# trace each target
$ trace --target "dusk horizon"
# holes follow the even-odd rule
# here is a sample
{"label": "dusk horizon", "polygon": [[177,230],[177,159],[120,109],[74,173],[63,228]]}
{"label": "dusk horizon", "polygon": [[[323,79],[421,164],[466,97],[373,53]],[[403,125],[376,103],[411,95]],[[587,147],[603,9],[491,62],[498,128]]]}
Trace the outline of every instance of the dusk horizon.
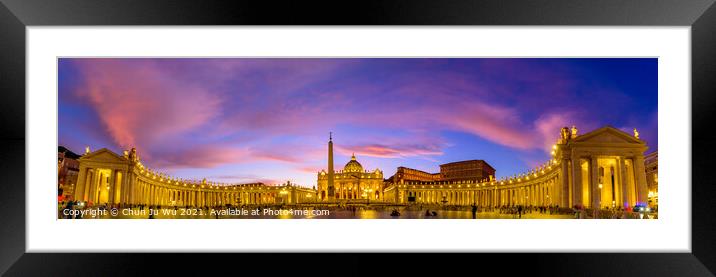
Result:
{"label": "dusk horizon", "polygon": [[253,183],[281,184],[287,181],[306,187],[316,186],[317,173],[327,168],[327,144],[332,131],[336,171],[342,169],[353,154],[366,170],[380,169],[388,179],[400,165],[436,174],[440,164],[466,160],[484,160],[496,169],[496,179],[522,173],[550,160],[552,147],[560,137],[560,128],[577,126],[580,135],[608,125],[631,134],[635,127],[651,153],[658,150],[657,59],[653,58],[371,58],[219,58],[61,58],[58,62],[59,144],[81,155],[87,145],[92,151],[105,148],[117,153],[134,147],[146,167],[183,179],[204,179],[225,183]]}

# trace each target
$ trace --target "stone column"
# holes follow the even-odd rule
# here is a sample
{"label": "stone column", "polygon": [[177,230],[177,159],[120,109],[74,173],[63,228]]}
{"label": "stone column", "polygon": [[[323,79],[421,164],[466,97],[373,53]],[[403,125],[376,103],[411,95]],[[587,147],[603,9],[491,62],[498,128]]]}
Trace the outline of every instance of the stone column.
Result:
{"label": "stone column", "polygon": [[152,187],[149,183],[145,183],[145,190],[144,188],[145,194],[144,198],[145,200],[145,205],[152,205]]}
{"label": "stone column", "polygon": [[620,178],[620,182],[622,201],[621,205],[625,208],[629,207],[630,206],[629,199],[629,190],[627,172],[624,157],[620,157],[618,158]]}
{"label": "stone column", "polygon": [[133,186],[133,182],[136,177],[135,177],[133,173],[130,169],[123,174],[124,186],[123,184],[124,190],[124,199],[123,203],[126,204],[132,204],[131,197],[132,199]]}
{"label": "stone column", "polygon": [[544,184],[540,183],[536,186],[536,204],[537,206],[541,206],[543,203],[542,204],[543,189],[543,185]]}
{"label": "stone column", "polygon": [[573,182],[572,186],[573,196],[572,204],[574,205],[583,204],[582,197],[582,188],[583,184],[581,174],[581,159],[577,156],[573,156],[572,158]]}
{"label": "stone column", "polygon": [[537,204],[537,186],[535,185],[531,185],[530,188],[530,192],[529,201],[530,205],[534,205],[533,206]]}
{"label": "stone column", "polygon": [[[296,188],[292,186],[291,189],[291,200],[290,204],[295,204],[299,203],[297,195]],[[369,195],[368,197],[370,197]]]}
{"label": "stone column", "polygon": [[123,205],[127,203],[128,193],[128,172],[122,169],[121,173],[121,177],[120,194],[119,199],[118,201],[120,205]]}
{"label": "stone column", "polygon": [[568,167],[569,163],[569,159],[562,159],[561,164],[561,170],[559,176],[560,182],[558,188],[554,192],[555,195],[552,196],[557,203],[554,203],[562,207],[569,207],[569,193],[570,189],[569,176],[569,169]]}
{"label": "stone column", "polygon": [[591,207],[597,209],[601,208],[601,191],[599,188],[599,174],[598,159],[594,156],[590,156],[590,168],[589,172],[590,176],[591,194],[592,204],[591,202]]}
{"label": "stone column", "polygon": [[84,192],[84,188],[85,190],[88,174],[88,168],[83,165],[80,165],[80,170],[78,176],[77,182],[74,189],[73,196],[73,200],[77,201],[82,200],[85,195]]}
{"label": "stone column", "polygon": [[151,193],[151,197],[150,201],[152,205],[157,205],[159,204],[158,199],[159,201],[159,189],[156,185],[152,185]]}
{"label": "stone column", "polygon": [[637,193],[637,203],[643,205],[648,205],[648,190],[646,182],[646,178],[645,169],[644,158],[642,154],[637,154],[634,159],[635,182]]}
{"label": "stone column", "polygon": [[118,170],[114,169],[112,169],[110,175],[109,184],[108,197],[108,201],[110,205],[112,205],[116,203],[117,193],[117,184]]}
{"label": "stone column", "polygon": [[92,202],[93,205],[96,204],[96,192],[98,185],[98,183],[101,179],[100,172],[96,169],[92,170],[93,174],[92,175],[92,179],[88,187],[88,192],[87,201]]}

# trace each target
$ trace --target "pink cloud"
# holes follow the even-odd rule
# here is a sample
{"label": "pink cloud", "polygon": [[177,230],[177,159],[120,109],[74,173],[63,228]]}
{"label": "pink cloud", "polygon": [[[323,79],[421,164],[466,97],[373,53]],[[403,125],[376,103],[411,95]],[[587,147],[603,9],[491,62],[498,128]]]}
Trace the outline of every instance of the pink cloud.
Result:
{"label": "pink cloud", "polygon": [[313,160],[325,158],[326,152],[325,148],[319,148],[318,145],[313,146],[304,144],[292,143],[283,143],[279,144],[269,143],[263,143],[265,144],[251,149],[251,155],[254,159],[261,160],[276,161],[288,163],[302,163]]}
{"label": "pink cloud", "polygon": [[[315,135],[335,126],[348,126],[362,131],[394,129],[405,133],[393,142],[377,137],[354,139],[336,148],[340,153],[385,158],[442,156],[445,145],[432,139],[414,139],[425,133],[438,133],[446,130],[468,133],[500,145],[520,150],[547,149],[559,135],[559,128],[575,124],[575,114],[568,112],[544,112],[544,106],[555,99],[545,97],[537,98],[524,97],[525,93],[510,93],[511,88],[488,83],[490,78],[509,73],[539,91],[556,90],[549,94],[561,98],[571,85],[570,81],[552,73],[518,74],[530,70],[516,64],[497,63],[484,65],[493,76],[471,76],[463,74],[440,74],[433,76],[428,72],[403,76],[399,73],[394,76],[395,83],[385,87],[362,83],[311,90],[311,84],[318,83],[346,63],[339,59],[331,63],[302,60],[243,59],[239,60],[204,59],[196,63],[142,60],[89,59],[77,60],[88,83],[75,93],[91,103],[103,126],[116,144],[124,148],[135,147],[149,150],[145,157],[157,157],[157,165],[169,167],[214,167],[222,164],[261,161],[276,161],[295,164],[309,163],[325,158],[325,145],[313,147],[297,147],[307,141],[288,144],[263,141],[256,138]],[[167,144],[178,144],[184,146],[170,153],[164,149]],[[528,112],[535,110],[538,118],[534,122],[523,119],[534,115]],[[157,66],[157,63],[176,63],[172,66]],[[233,145],[216,143],[230,140]],[[493,101],[497,97],[511,101]],[[257,144],[264,148],[251,148]]]}
{"label": "pink cloud", "polygon": [[285,162],[290,163],[296,163],[301,162],[301,159],[299,158],[283,154],[270,152],[264,152],[260,153],[252,153],[252,157],[254,157],[257,159],[273,161]]}
{"label": "pink cloud", "polygon": [[569,118],[575,115],[565,113],[559,114],[554,114],[550,114],[544,115],[540,117],[536,120],[534,124],[536,130],[540,137],[541,141],[541,147],[546,151],[551,151],[551,147],[560,137],[561,128],[566,127],[571,127],[575,123]]}
{"label": "pink cloud", "polygon": [[228,146],[214,145],[207,144],[193,147],[179,151],[174,151],[157,154],[153,154],[147,158],[141,156],[141,152],[138,151],[142,160],[147,160],[151,166],[161,168],[169,168],[173,169],[180,168],[210,168],[229,163],[241,163],[250,160],[249,151],[245,149],[233,148]]}
{"label": "pink cloud", "polygon": [[340,146],[336,148],[338,152],[344,155],[350,155],[354,154],[361,156],[366,156],[384,158],[396,158],[418,156],[443,155],[443,153],[439,147],[427,145],[392,145],[371,144],[367,145],[358,145]]}
{"label": "pink cloud", "polygon": [[116,144],[125,148],[136,146],[146,148],[167,138],[182,134],[208,122],[219,113],[220,98],[205,89],[170,78],[150,62],[128,62],[111,59],[81,59],[76,62],[83,68],[86,84],[75,93],[80,97],[88,100],[102,123]]}
{"label": "pink cloud", "polygon": [[319,172],[325,168],[323,168],[319,167],[307,166],[305,167],[301,167],[297,168],[298,171],[306,173],[314,173],[314,174]]}
{"label": "pink cloud", "polygon": [[[482,137],[495,143],[515,148],[524,149],[534,148],[533,139],[528,135],[530,130],[521,127],[518,118],[518,112],[514,109],[487,105],[479,102],[475,102],[470,104],[461,105],[454,111],[440,115],[440,123]],[[460,106],[464,106],[461,110]]]}

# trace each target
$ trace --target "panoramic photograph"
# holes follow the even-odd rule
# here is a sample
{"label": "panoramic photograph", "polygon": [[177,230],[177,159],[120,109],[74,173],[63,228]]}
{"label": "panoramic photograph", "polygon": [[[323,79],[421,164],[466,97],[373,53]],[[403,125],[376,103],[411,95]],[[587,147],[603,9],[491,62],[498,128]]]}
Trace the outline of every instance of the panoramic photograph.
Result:
{"label": "panoramic photograph", "polygon": [[247,58],[58,58],[58,146],[57,219],[460,219],[658,219],[658,58]]}

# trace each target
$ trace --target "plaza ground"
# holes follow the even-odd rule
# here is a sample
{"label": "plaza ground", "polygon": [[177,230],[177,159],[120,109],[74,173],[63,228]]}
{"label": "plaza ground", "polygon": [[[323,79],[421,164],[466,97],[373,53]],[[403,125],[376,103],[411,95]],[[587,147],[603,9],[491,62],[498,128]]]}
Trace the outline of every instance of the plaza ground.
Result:
{"label": "plaza ground", "polygon": [[[93,219],[216,219],[354,219],[472,219],[472,212],[468,209],[437,209],[429,207],[424,208],[414,207],[409,208],[403,207],[388,208],[344,207],[339,208],[335,207],[306,207],[284,208],[267,206],[265,207],[247,207],[231,209],[203,209],[165,208],[161,209],[119,208],[113,212],[109,209],[102,209],[91,212],[87,212],[76,218]],[[574,218],[574,214],[555,214],[534,212],[522,214],[521,217],[515,214],[509,214],[492,211],[481,211],[476,214],[476,219],[569,219]],[[70,218],[60,209],[58,218]],[[397,216],[391,215],[393,208],[401,213]],[[426,211],[435,212],[435,215],[426,216]],[[271,209],[268,213],[266,209]]]}

